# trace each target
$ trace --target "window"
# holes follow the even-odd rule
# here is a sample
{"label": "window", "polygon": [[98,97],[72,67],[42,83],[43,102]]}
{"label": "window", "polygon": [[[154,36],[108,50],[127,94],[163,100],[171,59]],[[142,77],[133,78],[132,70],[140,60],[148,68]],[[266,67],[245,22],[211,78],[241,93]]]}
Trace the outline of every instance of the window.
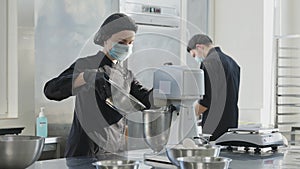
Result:
{"label": "window", "polygon": [[0,13],[1,11],[0,18],[0,25],[4,25],[0,30],[0,80],[1,78],[0,87],[0,115],[6,114],[8,105],[7,104],[7,59],[7,14],[7,2],[6,0],[2,1],[4,0],[0,1]]}
{"label": "window", "polygon": [[18,47],[17,42],[18,35],[17,26],[17,0],[0,0],[0,23],[1,27],[0,32],[0,81],[1,79],[0,86],[0,118],[13,118],[17,117],[18,101],[17,95],[18,89],[18,84],[17,86],[18,79],[17,72],[17,51]]}

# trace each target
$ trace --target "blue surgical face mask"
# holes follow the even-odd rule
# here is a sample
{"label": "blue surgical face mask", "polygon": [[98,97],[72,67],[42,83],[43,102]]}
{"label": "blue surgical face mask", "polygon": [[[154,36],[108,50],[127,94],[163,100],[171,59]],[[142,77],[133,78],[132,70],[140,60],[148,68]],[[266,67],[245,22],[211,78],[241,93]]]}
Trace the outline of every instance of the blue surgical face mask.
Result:
{"label": "blue surgical face mask", "polygon": [[132,44],[128,45],[121,44],[117,43],[114,43],[111,50],[109,51],[109,55],[120,62],[121,62],[127,59],[132,53],[132,49],[133,45]]}
{"label": "blue surgical face mask", "polygon": [[194,58],[198,64],[201,64],[203,61],[204,60],[203,57],[197,56],[194,57]]}

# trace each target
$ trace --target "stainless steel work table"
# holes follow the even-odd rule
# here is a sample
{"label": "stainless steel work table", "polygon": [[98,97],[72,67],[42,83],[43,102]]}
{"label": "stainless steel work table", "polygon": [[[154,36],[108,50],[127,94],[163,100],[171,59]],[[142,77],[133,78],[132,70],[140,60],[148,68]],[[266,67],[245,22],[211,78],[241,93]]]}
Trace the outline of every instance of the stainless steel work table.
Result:
{"label": "stainless steel work table", "polygon": [[43,152],[50,151],[55,151],[55,158],[60,158],[60,149],[61,137],[49,137],[45,138],[44,146],[43,151]]}
{"label": "stainless steel work table", "polygon": [[[299,169],[300,163],[300,147],[292,146],[294,147],[284,148],[285,149],[280,148],[278,152],[270,152],[272,151],[263,152],[260,154],[256,154],[250,151],[248,152],[242,151],[242,150],[230,152],[226,151],[221,151],[220,156],[231,158],[233,160],[230,164],[230,169]],[[91,164],[93,161],[93,159],[87,158],[76,158],[68,159],[62,158],[64,159],[59,159],[43,161],[38,161],[27,169],[51,169],[55,168],[64,169],[84,169],[95,168]],[[129,159],[143,160],[143,154],[150,150],[137,150],[129,152]],[[163,165],[159,164],[155,165],[155,167],[147,165],[142,162],[139,169],[154,169],[158,168],[162,169],[177,168],[170,165]],[[68,160],[69,167],[66,165]]]}

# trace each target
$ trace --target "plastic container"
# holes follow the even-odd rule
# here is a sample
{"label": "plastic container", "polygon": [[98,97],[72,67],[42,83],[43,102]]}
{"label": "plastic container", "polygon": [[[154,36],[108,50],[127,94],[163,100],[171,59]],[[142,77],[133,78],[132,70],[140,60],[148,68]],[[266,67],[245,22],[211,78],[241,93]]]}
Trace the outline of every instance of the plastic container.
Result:
{"label": "plastic container", "polygon": [[48,135],[48,122],[46,117],[44,113],[44,109],[46,108],[42,107],[41,106],[39,116],[37,117],[36,122],[36,135],[42,137],[47,137]]}

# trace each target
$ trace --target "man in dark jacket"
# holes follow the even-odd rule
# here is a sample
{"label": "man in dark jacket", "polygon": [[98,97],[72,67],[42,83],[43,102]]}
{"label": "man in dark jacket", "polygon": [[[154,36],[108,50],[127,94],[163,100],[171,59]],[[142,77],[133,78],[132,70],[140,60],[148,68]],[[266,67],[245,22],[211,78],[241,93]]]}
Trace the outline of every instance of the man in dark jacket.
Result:
{"label": "man in dark jacket", "polygon": [[120,63],[127,59],[130,55],[132,51],[132,47],[137,27],[134,21],[129,17],[124,14],[116,13],[108,17],[103,23],[94,38],[94,43],[103,47],[97,54],[76,60],[71,66],[64,71],[57,77],[47,82],[44,88],[44,93],[48,99],[59,101],[67,98],[71,96],[76,96],[74,115],[72,126],[67,142],[65,154],[66,157],[83,156],[94,157],[103,156],[107,153],[116,153],[124,150],[125,146],[125,133],[126,131],[125,118],[115,109],[107,104],[107,99],[113,97],[110,84],[106,81],[110,79],[117,83],[121,87],[140,101],[148,108],[150,107],[149,97],[151,90],[145,89],[134,77],[132,72],[121,66]]}
{"label": "man in dark jacket", "polygon": [[211,140],[215,140],[223,134],[230,128],[238,128],[238,98],[239,94],[240,74],[240,68],[238,64],[229,56],[222,52],[220,48],[214,46],[211,39],[206,35],[201,34],[197,34],[192,37],[188,43],[187,50],[196,61],[201,65],[200,68],[203,69],[205,78],[205,93],[203,100],[199,100],[195,107],[197,115],[202,115],[202,121],[203,133],[212,134]]}

